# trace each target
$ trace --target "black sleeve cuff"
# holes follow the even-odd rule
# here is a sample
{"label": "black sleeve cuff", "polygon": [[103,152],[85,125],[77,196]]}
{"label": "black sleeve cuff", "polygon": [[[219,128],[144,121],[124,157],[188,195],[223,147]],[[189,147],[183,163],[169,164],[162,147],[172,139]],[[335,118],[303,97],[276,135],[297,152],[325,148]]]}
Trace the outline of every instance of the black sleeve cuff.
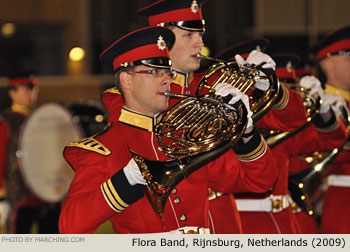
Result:
{"label": "black sleeve cuff", "polygon": [[335,129],[339,126],[339,122],[335,112],[330,108],[330,110],[332,114],[330,119],[326,122],[325,123],[320,115],[321,114],[317,114],[313,122],[318,129],[322,131],[327,131],[327,132],[331,131]]}
{"label": "black sleeve cuff", "polygon": [[116,173],[108,180],[101,185],[102,191],[105,197],[111,208],[118,212],[122,211],[130,205],[134,203],[138,200],[144,196],[143,186],[138,184],[133,186],[129,184],[127,179],[123,170],[121,170]]}
{"label": "black sleeve cuff", "polygon": [[254,132],[253,136],[248,142],[244,144],[242,140],[239,141],[233,148],[233,149],[236,154],[239,160],[250,161],[254,160],[258,158],[265,153],[267,147],[265,141],[262,137],[257,127],[255,125],[253,130]]}

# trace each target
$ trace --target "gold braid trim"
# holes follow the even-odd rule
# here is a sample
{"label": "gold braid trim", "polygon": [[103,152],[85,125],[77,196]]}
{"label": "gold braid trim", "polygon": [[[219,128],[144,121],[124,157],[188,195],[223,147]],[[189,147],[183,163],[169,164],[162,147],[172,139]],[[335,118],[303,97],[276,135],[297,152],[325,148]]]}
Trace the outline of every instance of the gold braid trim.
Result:
{"label": "gold braid trim", "polygon": [[266,143],[263,137],[261,135],[261,139],[260,143],[256,149],[249,153],[245,154],[237,155],[238,159],[244,161],[252,161],[258,158],[264,154],[266,150]]}
{"label": "gold braid trim", "polygon": [[111,154],[111,151],[96,139],[91,137],[89,137],[78,141],[74,142],[68,144],[67,147],[76,147],[91,151],[107,156]]}
{"label": "gold braid trim", "polygon": [[281,87],[283,94],[283,95],[279,102],[273,105],[272,108],[272,109],[279,110],[283,109],[287,104],[289,99],[289,94],[288,89],[285,85],[285,84],[281,82]]}
{"label": "gold braid trim", "polygon": [[184,74],[180,72],[176,72],[176,77],[172,79],[172,83],[184,87],[188,87],[189,85],[193,80],[193,73],[189,73],[187,78],[186,74]]}
{"label": "gold braid trim", "polygon": [[338,115],[336,115],[336,119],[334,123],[331,125],[330,126],[321,128],[317,127],[317,130],[321,132],[325,132],[325,133],[334,131],[339,127],[340,123]]}
{"label": "gold braid trim", "polygon": [[118,87],[112,87],[114,88],[110,88],[104,91],[103,93],[108,93],[117,94],[121,95],[120,91],[116,88]]}
{"label": "gold braid trim", "polygon": [[101,188],[103,193],[111,208],[118,212],[120,212],[122,211],[129,206],[128,204],[123,201],[115,189],[110,179],[109,179],[101,185]]}

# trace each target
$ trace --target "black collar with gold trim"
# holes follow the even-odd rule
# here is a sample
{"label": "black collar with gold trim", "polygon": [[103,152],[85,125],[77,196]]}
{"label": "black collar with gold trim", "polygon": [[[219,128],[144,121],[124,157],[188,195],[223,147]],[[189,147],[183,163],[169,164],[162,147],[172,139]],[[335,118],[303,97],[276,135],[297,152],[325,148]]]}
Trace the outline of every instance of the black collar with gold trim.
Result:
{"label": "black collar with gold trim", "polygon": [[160,121],[161,117],[161,114],[156,115],[153,117],[148,116],[131,110],[125,107],[121,108],[121,113],[119,118],[119,122],[135,127],[152,132],[155,124]]}
{"label": "black collar with gold trim", "polygon": [[176,77],[172,79],[172,83],[175,84],[179,85],[183,87],[188,87],[191,82],[192,82],[193,78],[193,73],[186,73],[175,70],[176,72]]}

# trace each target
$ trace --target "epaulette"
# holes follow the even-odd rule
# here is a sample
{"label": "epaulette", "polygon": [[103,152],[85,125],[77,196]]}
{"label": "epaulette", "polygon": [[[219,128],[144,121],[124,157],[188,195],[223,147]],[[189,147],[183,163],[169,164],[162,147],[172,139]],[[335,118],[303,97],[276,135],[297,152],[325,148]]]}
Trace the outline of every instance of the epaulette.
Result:
{"label": "epaulette", "polygon": [[88,137],[68,144],[67,147],[76,147],[91,151],[107,156],[111,154],[111,151],[101,143],[99,141],[92,137]]}
{"label": "epaulette", "polygon": [[108,93],[117,94],[121,95],[120,91],[116,88],[118,87],[114,87],[110,88],[104,91],[103,93]]}

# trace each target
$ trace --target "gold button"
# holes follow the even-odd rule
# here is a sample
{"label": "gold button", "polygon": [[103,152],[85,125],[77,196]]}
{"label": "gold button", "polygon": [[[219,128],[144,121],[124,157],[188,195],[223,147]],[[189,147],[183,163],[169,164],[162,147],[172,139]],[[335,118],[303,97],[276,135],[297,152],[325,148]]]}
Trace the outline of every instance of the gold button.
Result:
{"label": "gold button", "polygon": [[185,221],[187,220],[187,218],[185,214],[181,214],[180,216],[180,220]]}
{"label": "gold button", "polygon": [[179,197],[175,197],[174,200],[175,203],[178,204],[180,203],[180,198]]}
{"label": "gold button", "polygon": [[295,211],[299,210],[298,209],[298,205],[294,202],[291,203],[291,208]]}
{"label": "gold button", "polygon": [[177,193],[177,189],[175,187],[172,191],[173,194],[176,194]]}
{"label": "gold button", "polygon": [[191,90],[187,90],[186,93],[188,95],[192,94],[191,93]]}

